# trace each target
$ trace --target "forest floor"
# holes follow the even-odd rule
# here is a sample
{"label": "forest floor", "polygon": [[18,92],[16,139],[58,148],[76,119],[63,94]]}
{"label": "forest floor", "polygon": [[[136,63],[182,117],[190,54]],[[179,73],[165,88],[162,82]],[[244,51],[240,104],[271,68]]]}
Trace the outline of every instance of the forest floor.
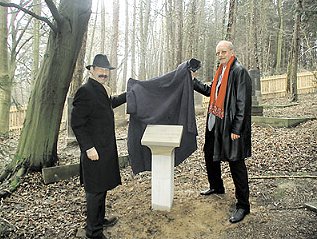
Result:
{"label": "forest floor", "polygon": [[[242,222],[235,224],[229,223],[228,219],[232,213],[235,201],[234,188],[227,162],[222,164],[226,194],[222,195],[200,196],[199,191],[208,187],[202,148],[203,144],[205,119],[204,114],[198,114],[197,122],[199,132],[198,141],[199,149],[175,169],[175,192],[172,210],[168,212],[151,210],[151,175],[148,171],[134,176],[129,166],[121,170],[123,184],[107,194],[107,215],[117,215],[120,221],[112,228],[105,230],[105,235],[110,239],[211,239],[274,238],[317,239],[317,213],[307,209],[305,203],[317,200],[317,179],[309,176],[317,176],[317,120],[308,121],[293,128],[274,128],[270,126],[260,126],[252,125],[252,139],[253,155],[247,162],[249,173],[251,212]],[[0,238],[75,238],[82,233],[85,222],[85,203],[84,190],[79,184],[78,177],[51,184],[45,185],[40,173],[30,173],[25,176],[21,185],[12,195],[0,201]],[[299,96],[299,104],[284,108],[272,107],[264,109],[264,116],[304,116],[317,117],[317,93]],[[65,130],[61,132],[59,144],[60,165],[77,162],[79,153],[78,146],[66,145]],[[0,169],[4,166],[16,149],[17,137],[12,136],[8,138],[0,138]],[[126,127],[117,127],[117,138],[126,139]],[[286,103],[286,98],[263,102],[268,105],[280,105]],[[126,154],[126,148],[124,144],[119,147],[120,154]]]}

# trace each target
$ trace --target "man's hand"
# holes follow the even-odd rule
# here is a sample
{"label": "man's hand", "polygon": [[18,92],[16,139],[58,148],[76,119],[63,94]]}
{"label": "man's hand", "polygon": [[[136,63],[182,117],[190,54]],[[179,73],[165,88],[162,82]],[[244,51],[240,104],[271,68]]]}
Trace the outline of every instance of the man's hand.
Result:
{"label": "man's hand", "polygon": [[99,156],[97,151],[96,150],[94,146],[93,148],[91,148],[87,150],[86,151],[87,157],[91,160],[99,160]]}
{"label": "man's hand", "polygon": [[241,138],[239,137],[241,136],[233,133],[231,133],[231,139],[234,140]]}
{"label": "man's hand", "polygon": [[192,70],[191,73],[192,79],[196,78],[198,74],[197,71],[193,72]]}

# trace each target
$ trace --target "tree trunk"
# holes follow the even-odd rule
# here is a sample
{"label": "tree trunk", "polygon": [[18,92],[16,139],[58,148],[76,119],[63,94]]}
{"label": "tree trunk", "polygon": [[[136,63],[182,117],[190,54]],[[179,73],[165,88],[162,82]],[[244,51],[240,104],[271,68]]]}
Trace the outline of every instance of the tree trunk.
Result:
{"label": "tree trunk", "polygon": [[105,50],[106,40],[105,41],[106,35],[106,14],[105,5],[105,1],[102,0],[101,3],[101,39],[100,52],[98,53],[105,54]]}
{"label": "tree trunk", "polygon": [[256,19],[257,19],[257,10],[256,8],[257,0],[252,0],[252,5],[251,24],[251,43],[252,41],[251,50],[250,69],[259,69],[258,48],[257,31],[258,27]]}
{"label": "tree trunk", "polygon": [[116,93],[117,89],[117,78],[118,54],[117,49],[118,51],[119,33],[119,11],[120,7],[119,4],[119,0],[113,0],[113,13],[112,30],[111,45],[110,62],[112,65],[116,67],[117,68],[111,71],[110,86],[112,90],[112,92]]}
{"label": "tree trunk", "polygon": [[298,61],[299,45],[300,29],[301,17],[303,9],[302,0],[297,0],[296,5],[295,22],[293,36],[292,41],[292,45],[287,69],[287,92],[289,92],[290,96],[289,98],[290,102],[295,102],[298,100],[297,89],[297,79]]}
{"label": "tree trunk", "polygon": [[226,11],[227,9],[228,0],[224,0],[224,5],[223,9],[224,9],[223,13],[222,22],[222,29],[221,40],[224,39],[226,39],[226,32],[224,32],[228,29],[225,28],[226,19],[227,15]]}
{"label": "tree trunk", "polygon": [[[34,80],[38,71],[39,66],[40,46],[40,21],[36,19],[33,19],[33,56],[32,75],[32,80]],[[33,0],[33,12],[38,15],[40,16],[41,14],[41,1],[39,0]]]}
{"label": "tree trunk", "polygon": [[136,71],[136,47],[135,47],[137,43],[136,42],[136,25],[137,19],[136,21],[137,11],[137,7],[136,0],[134,0],[133,9],[133,19],[132,28],[131,45],[131,76],[132,78],[136,78],[137,74]]}
{"label": "tree trunk", "polygon": [[128,0],[125,0],[125,32],[124,37],[125,35],[124,52],[124,57],[123,70],[123,74],[122,85],[121,90],[124,91],[126,90],[127,75],[128,65],[129,46],[129,5]]}
{"label": "tree trunk", "polygon": [[195,0],[191,0],[189,3],[189,17],[188,15],[189,21],[188,27],[188,32],[190,32],[192,33],[188,35],[187,45],[187,51],[186,58],[189,58],[193,56],[194,54],[194,48],[195,44],[198,44],[195,41],[195,35],[196,21],[196,14],[197,4],[198,4]]}
{"label": "tree trunk", "polygon": [[148,40],[148,32],[150,21],[151,0],[144,0],[146,1],[140,3],[140,21],[139,25],[140,31],[140,54],[139,75],[139,79],[146,79],[147,75],[146,70],[146,55],[148,47],[147,48]]}
{"label": "tree trunk", "polygon": [[[92,58],[93,58],[92,54],[92,52],[93,54],[92,49],[95,43],[94,41],[95,39],[95,31],[97,27],[97,19],[98,17],[96,13],[94,20],[94,23],[92,29],[91,37],[89,47],[88,53],[86,59],[89,65],[90,64],[91,64],[93,60]],[[97,7],[96,12],[98,12],[99,6],[99,0],[97,2]]]}
{"label": "tree trunk", "polygon": [[68,94],[70,97],[74,97],[75,94],[79,87],[82,85],[84,72],[86,68],[85,67],[85,59],[86,51],[87,35],[87,31],[86,31],[83,37],[82,44],[77,60],[71,83]]}
{"label": "tree trunk", "polygon": [[[4,196],[16,189],[20,182],[20,177],[25,174],[27,170],[40,170],[44,167],[49,167],[54,165],[57,161],[57,142],[64,104],[78,55],[80,50],[83,37],[86,30],[91,12],[91,0],[80,0],[76,1],[70,0],[61,0],[59,7],[59,13],[61,17],[56,31],[51,31],[49,37],[46,52],[32,91],[28,106],[24,125],[21,134],[16,154],[10,165],[0,176],[0,181],[9,180],[10,186],[1,192],[0,196]],[[7,179],[8,175],[11,178]]]}
{"label": "tree trunk", "polygon": [[9,113],[10,109],[11,93],[12,83],[9,74],[8,61],[9,63],[8,54],[8,49],[7,44],[8,34],[7,23],[8,9],[4,7],[0,7],[0,36],[1,34],[0,41],[0,82],[0,134],[8,134],[9,130]]}
{"label": "tree trunk", "polygon": [[234,37],[234,29],[235,15],[235,10],[236,0],[230,0],[229,10],[229,14],[227,27],[226,40],[231,41],[233,41]]}
{"label": "tree trunk", "polygon": [[175,63],[176,65],[180,64],[183,60],[183,20],[184,22],[183,15],[183,0],[176,0],[176,33],[175,37],[176,43],[176,47],[175,52],[176,50],[175,58],[176,56]]}
{"label": "tree trunk", "polygon": [[278,12],[279,22],[279,27],[277,39],[277,44],[276,61],[276,72],[279,73],[280,73],[281,64],[282,54],[283,39],[284,23],[282,8],[283,4],[283,0],[278,0],[277,4],[278,4],[277,8]]}

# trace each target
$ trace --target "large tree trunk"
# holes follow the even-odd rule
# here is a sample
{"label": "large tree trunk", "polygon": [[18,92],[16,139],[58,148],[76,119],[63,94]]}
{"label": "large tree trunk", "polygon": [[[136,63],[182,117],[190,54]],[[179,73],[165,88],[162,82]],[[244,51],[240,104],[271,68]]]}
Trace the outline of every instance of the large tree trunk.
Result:
{"label": "large tree trunk", "polygon": [[9,130],[9,115],[11,95],[11,91],[12,83],[9,75],[8,60],[8,53],[7,40],[8,36],[7,21],[8,9],[0,6],[0,36],[1,34],[0,41],[0,97],[0,134],[8,134]]}
{"label": "large tree trunk", "polygon": [[83,37],[86,30],[91,12],[91,0],[61,0],[59,8],[60,17],[56,30],[50,32],[46,52],[32,91],[28,106],[25,120],[15,157],[8,168],[0,175],[0,182],[9,177],[10,186],[0,193],[0,197],[5,195],[14,190],[19,185],[20,177],[28,170],[39,170],[43,167],[53,166],[57,160],[57,142],[64,104],[82,42]]}

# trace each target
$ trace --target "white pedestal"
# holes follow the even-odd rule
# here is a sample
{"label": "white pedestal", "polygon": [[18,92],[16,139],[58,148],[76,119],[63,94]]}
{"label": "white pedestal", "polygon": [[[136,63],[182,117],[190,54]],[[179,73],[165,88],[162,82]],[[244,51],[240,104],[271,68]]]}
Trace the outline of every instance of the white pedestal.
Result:
{"label": "white pedestal", "polygon": [[151,149],[152,155],[152,191],[151,189],[152,209],[155,210],[165,210],[169,211],[172,207],[174,192],[174,158],[175,156],[174,151],[175,147],[179,147],[181,141],[183,126],[177,125],[148,125],[145,131],[141,141],[142,145],[146,145]]}

